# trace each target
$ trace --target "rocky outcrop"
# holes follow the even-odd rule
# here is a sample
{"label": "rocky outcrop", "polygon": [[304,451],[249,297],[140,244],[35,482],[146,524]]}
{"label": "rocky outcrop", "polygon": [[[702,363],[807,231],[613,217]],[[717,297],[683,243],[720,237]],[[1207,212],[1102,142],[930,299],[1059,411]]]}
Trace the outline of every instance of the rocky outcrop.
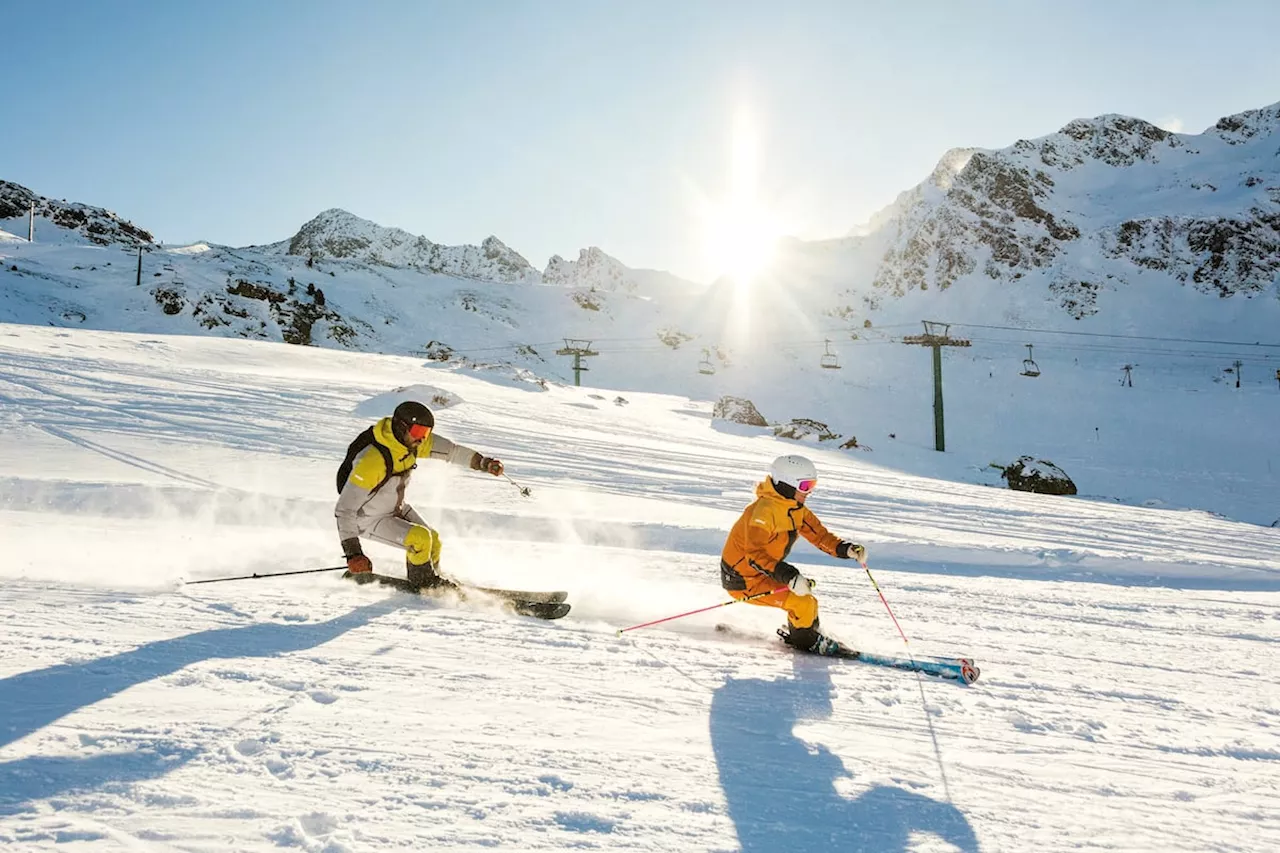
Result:
{"label": "rocky outcrop", "polygon": [[832,431],[827,424],[810,418],[793,418],[789,422],[774,427],[774,436],[799,441],[817,441],[821,442],[838,440],[843,436]]}
{"label": "rocky outcrop", "polygon": [[713,419],[725,420],[745,425],[766,427],[768,423],[750,400],[727,395],[722,397],[714,404],[712,413]]}
{"label": "rocky outcrop", "polygon": [[130,247],[155,243],[152,234],[121,218],[117,214],[99,207],[45,198],[18,184],[0,180],[0,228],[23,237],[28,234],[27,221],[33,202],[35,206],[36,226],[36,242],[42,242],[50,239],[44,230],[51,224],[61,231],[55,242],[65,242],[68,236],[74,241],[106,246],[115,244]]}
{"label": "rocky outcrop", "polygon": [[1052,495],[1077,495],[1077,487],[1067,474],[1051,462],[1029,456],[1022,456],[1003,469],[1002,474],[1010,489]]}

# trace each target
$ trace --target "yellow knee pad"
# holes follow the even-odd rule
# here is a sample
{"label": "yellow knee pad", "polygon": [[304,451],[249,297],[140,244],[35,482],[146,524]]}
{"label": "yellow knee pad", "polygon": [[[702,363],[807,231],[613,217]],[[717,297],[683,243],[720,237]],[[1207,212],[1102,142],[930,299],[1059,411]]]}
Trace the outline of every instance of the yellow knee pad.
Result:
{"label": "yellow knee pad", "polygon": [[441,545],[439,534],[430,528],[415,524],[406,535],[403,543],[407,551],[407,557],[409,562],[416,565],[434,564],[439,561],[441,550]]}

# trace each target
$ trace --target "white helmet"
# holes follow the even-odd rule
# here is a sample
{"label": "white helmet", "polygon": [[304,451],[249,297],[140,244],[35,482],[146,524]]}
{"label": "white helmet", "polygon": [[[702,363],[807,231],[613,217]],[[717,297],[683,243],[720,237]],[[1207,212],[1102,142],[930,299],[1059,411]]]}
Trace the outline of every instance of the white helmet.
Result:
{"label": "white helmet", "polygon": [[817,472],[814,463],[807,458],[799,455],[785,455],[775,459],[770,468],[770,477],[775,484],[782,483],[798,489],[801,482],[807,480],[816,482]]}

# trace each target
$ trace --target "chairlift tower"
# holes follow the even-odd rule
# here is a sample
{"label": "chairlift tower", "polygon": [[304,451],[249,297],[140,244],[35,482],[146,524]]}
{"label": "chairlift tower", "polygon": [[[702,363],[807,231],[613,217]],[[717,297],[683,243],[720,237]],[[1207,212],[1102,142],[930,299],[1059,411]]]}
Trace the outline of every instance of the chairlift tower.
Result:
{"label": "chairlift tower", "polygon": [[699,373],[706,375],[714,375],[716,371],[714,366],[710,359],[710,349],[704,347],[702,350],[702,357],[699,363]]}
{"label": "chairlift tower", "polygon": [[1130,364],[1125,364],[1122,368],[1124,374],[1120,380],[1120,385],[1128,387],[1133,387],[1131,372],[1136,365]]}
{"label": "chairlift tower", "polygon": [[574,357],[574,386],[581,386],[580,373],[590,369],[581,362],[584,357],[600,355],[597,351],[591,349],[592,341],[573,339],[563,339],[566,345],[555,352],[559,355],[570,355]]}
{"label": "chairlift tower", "polygon": [[904,336],[902,340],[903,344],[929,346],[933,351],[934,405],[935,450],[945,452],[944,408],[943,403],[941,349],[946,346],[967,347],[971,346],[971,340],[954,338],[949,335],[949,324],[928,320],[922,321],[925,331],[923,335]]}

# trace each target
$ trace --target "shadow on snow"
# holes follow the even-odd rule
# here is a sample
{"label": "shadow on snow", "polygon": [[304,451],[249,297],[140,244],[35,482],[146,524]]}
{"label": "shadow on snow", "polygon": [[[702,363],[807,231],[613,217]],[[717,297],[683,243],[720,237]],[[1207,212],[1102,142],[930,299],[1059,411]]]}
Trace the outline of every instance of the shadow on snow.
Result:
{"label": "shadow on snow", "polygon": [[722,787],[743,853],[808,853],[852,853],[858,851],[889,853],[908,850],[912,833],[929,833],[968,853],[980,850],[974,832],[963,814],[952,805],[894,786],[874,785],[852,800],[836,792],[835,780],[850,776],[839,757],[821,745],[809,745],[791,733],[798,721],[828,718],[832,711],[831,662],[818,658],[796,658],[795,677],[777,680],[731,679],[714,692],[710,718],[711,738]]}
{"label": "shadow on snow", "polygon": [[[395,599],[365,605],[328,621],[311,624],[261,623],[209,630],[150,643],[115,655],[25,672],[0,680],[0,747],[10,744],[70,714],[144,682],[168,675],[206,659],[268,657],[314,648],[401,606]],[[33,756],[0,764],[0,813],[12,813],[25,801],[46,798],[71,789],[94,789],[108,783],[124,783],[161,776],[197,756],[198,750],[164,741],[129,752],[77,757]]]}

